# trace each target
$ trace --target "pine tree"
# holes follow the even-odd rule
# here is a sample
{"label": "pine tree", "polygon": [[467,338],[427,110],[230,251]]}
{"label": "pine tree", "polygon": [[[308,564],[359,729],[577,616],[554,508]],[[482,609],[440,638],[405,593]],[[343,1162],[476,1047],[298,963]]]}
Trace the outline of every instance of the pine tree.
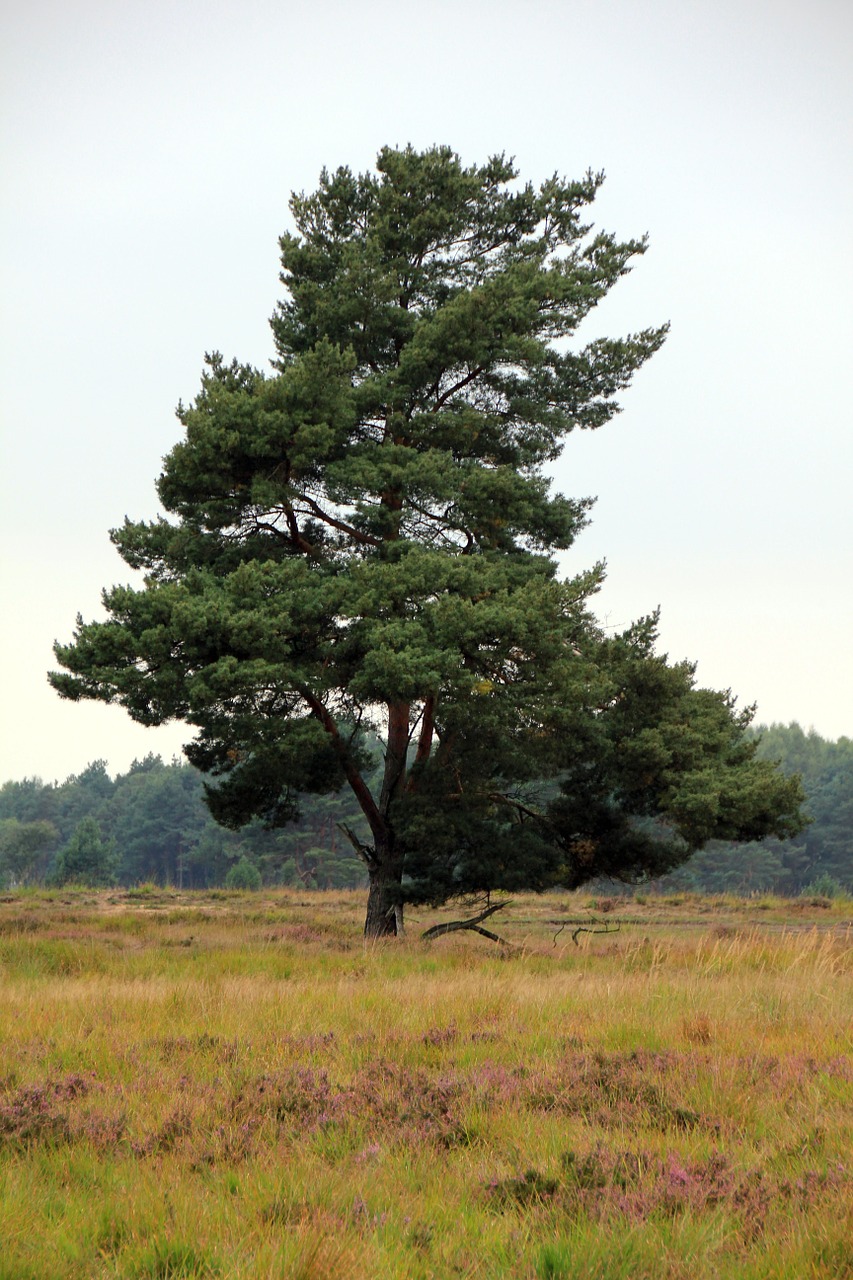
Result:
{"label": "pine tree", "polygon": [[114,883],[117,855],[114,842],[103,840],[97,821],[92,817],[86,817],[79,823],[67,844],[57,855],[51,879],[57,885],[73,883],[94,887],[108,886]]}
{"label": "pine tree", "polygon": [[[695,689],[690,665],[670,666],[654,653],[654,619],[607,637],[589,612],[603,569],[561,580],[553,553],[570,548],[588,518],[589,502],[552,493],[546,473],[572,429],[602,427],[617,410],[616,396],[665,339],[665,325],[619,339],[577,343],[578,326],[645,249],[645,240],[620,241],[583,221],[603,178],[519,185],[514,165],[501,155],[468,168],[445,146],[418,151],[383,149],[375,173],[323,172],[317,192],[290,201],[296,231],[280,239],[285,298],[271,321],[277,355],[272,374],[211,354],[196,401],[177,410],[186,435],[167,457],[157,490],[170,519],[126,524],[111,536],[126,562],[146,575],[143,588],[115,587],[104,595],[109,621],[78,625],[73,644],[55,648],[65,673],[50,677],[63,696],[119,702],[143,725],[180,717],[200,730],[187,756],[215,780],[207,798],[217,820],[236,827],[257,815],[275,826],[294,817],[298,790],[324,792],[348,783],[365,818],[370,835],[351,834],[370,876],[366,933],[395,932],[404,900],[434,900],[504,888],[574,885],[603,874],[636,878],[664,871],[713,836],[752,838],[797,826],[798,790],[756,757],[729,695]],[[373,787],[366,731],[382,733],[385,759]]]}

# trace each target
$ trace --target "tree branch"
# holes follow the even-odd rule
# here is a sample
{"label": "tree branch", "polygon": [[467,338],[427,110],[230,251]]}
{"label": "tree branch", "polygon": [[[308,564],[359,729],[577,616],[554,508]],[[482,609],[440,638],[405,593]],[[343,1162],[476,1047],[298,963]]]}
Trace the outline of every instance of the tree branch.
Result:
{"label": "tree branch", "polygon": [[295,513],[290,505],[286,505],[283,509],[290,534],[291,540],[296,547],[308,555],[317,555],[316,548],[304,538],[299,529]]}
{"label": "tree branch", "polygon": [[521,815],[529,817],[538,821],[547,821],[542,813],[532,809],[525,805],[521,802],[508,796],[504,793],[494,792],[489,795],[489,799],[497,803],[505,804],[514,809]]}
{"label": "tree branch", "polygon": [[320,722],[332,741],[333,746],[340,760],[344,774],[367,820],[374,835],[384,835],[387,829],[385,821],[376,804],[371,793],[360,772],[354,765],[347,745],[342,739],[337,725],[331,714],[321,701],[309,690],[300,687],[299,692],[306,702],[311,712]]}
{"label": "tree branch", "polygon": [[422,716],[422,720],[415,759],[415,763],[423,763],[428,759],[431,751],[434,728],[435,696],[430,694],[425,701]]}
{"label": "tree branch", "polygon": [[353,846],[356,852],[369,868],[376,864],[372,848],[362,842],[353,830],[345,823],[339,822],[336,825],[348,839]]}
{"label": "tree branch", "polygon": [[[571,935],[573,943],[578,946],[578,937],[580,933],[605,934],[619,932],[621,928],[621,921],[614,926],[607,924],[602,928],[581,925],[574,929]],[[553,942],[553,946],[556,947],[558,938],[561,932],[565,929],[568,922],[563,922],[554,936]]]}
{"label": "tree branch", "polygon": [[357,530],[345,522],[337,519],[325,511],[310,497],[303,493],[299,495],[299,501],[306,503],[311,511],[322,521],[346,534],[362,545],[367,545],[378,547],[382,545],[382,540]]}
{"label": "tree branch", "polygon": [[388,732],[382,788],[379,805],[381,812],[386,813],[402,777],[405,773],[410,731],[410,704],[406,702],[395,702],[388,705]]}
{"label": "tree branch", "polygon": [[478,915],[470,919],[447,922],[433,926],[425,931],[422,935],[423,940],[431,940],[435,938],[452,932],[464,930],[472,930],[486,937],[503,945],[508,945],[502,938],[481,927],[481,922],[495,913],[510,906],[511,902],[501,902],[487,907]]}
{"label": "tree branch", "polygon": [[476,379],[484,370],[486,366],[477,366],[471,372],[452,386],[439,397],[436,402],[429,411],[432,415],[436,413],[444,406],[448,399]]}

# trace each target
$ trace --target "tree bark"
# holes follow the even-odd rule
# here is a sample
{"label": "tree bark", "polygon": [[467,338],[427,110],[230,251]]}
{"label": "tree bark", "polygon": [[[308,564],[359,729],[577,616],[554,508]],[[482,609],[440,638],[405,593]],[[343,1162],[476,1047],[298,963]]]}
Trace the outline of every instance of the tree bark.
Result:
{"label": "tree bark", "polygon": [[369,877],[368,903],[364,929],[365,937],[397,936],[403,934],[403,910],[400,892],[402,867],[394,852],[392,831],[387,816],[395,791],[405,776],[410,727],[409,722],[410,707],[407,702],[390,703],[388,710],[388,740],[381,793],[377,804],[360,772],[353,763],[333,716],[321,701],[306,688],[301,693],[312,712],[326,730],[341,760],[344,773],[370,827],[373,840],[372,846],[363,843],[347,825],[339,824],[367,866]]}
{"label": "tree bark", "polygon": [[401,873],[390,857],[382,857],[378,849],[374,864],[369,869],[369,888],[364,933],[365,938],[374,938],[396,936],[402,932],[403,915],[400,897]]}
{"label": "tree bark", "polygon": [[388,704],[388,731],[382,787],[378,807],[383,816],[387,817],[391,803],[399,785],[405,776],[410,733],[410,706],[408,702],[401,701]]}
{"label": "tree bark", "polygon": [[420,764],[428,760],[431,752],[434,731],[435,713],[435,697],[431,695],[425,699],[422,716],[421,726],[416,755],[416,763]]}
{"label": "tree bark", "polygon": [[400,891],[402,876],[402,866],[394,851],[393,830],[387,818],[396,791],[405,778],[408,746],[410,737],[410,705],[406,702],[395,702],[388,705],[388,732],[382,786],[377,808],[382,821],[372,826],[374,845],[367,859],[369,875],[369,891],[364,933],[366,937],[400,936],[403,932],[403,910]]}

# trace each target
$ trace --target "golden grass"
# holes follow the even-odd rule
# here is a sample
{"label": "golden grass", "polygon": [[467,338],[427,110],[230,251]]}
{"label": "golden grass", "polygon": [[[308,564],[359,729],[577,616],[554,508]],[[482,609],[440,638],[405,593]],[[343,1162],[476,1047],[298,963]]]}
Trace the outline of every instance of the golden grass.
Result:
{"label": "golden grass", "polygon": [[184,894],[150,889],[144,893],[10,894],[0,905],[0,1280],[58,1277],[470,1277],[843,1277],[853,1276],[853,1092],[851,904],[689,899],[603,902],[582,894],[519,899],[497,929],[507,947],[459,933],[424,944],[418,932],[446,914],[412,912],[406,939],[365,946],[360,936],[362,900],[355,894]]}

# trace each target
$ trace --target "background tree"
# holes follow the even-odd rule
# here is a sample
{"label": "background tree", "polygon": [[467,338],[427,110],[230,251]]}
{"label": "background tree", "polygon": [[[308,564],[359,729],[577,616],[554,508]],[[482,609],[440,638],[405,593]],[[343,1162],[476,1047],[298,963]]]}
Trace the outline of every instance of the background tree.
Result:
{"label": "background tree", "polygon": [[41,818],[30,822],[21,822],[15,817],[0,819],[0,883],[6,883],[13,887],[27,884],[33,877],[37,867],[44,855],[57,840],[58,832],[54,824]]}
{"label": "background tree", "polygon": [[261,888],[262,880],[260,872],[244,853],[240,858],[228,871],[225,878],[226,887],[234,889],[251,890],[257,890]]}
{"label": "background tree", "polygon": [[96,887],[108,886],[115,882],[115,872],[118,859],[114,841],[103,839],[96,820],[92,817],[85,817],[79,823],[67,845],[58,853],[51,877],[54,884],[63,885],[70,883]]}
{"label": "background tree", "polygon": [[39,820],[49,821],[58,826],[59,807],[58,802],[58,787],[54,784],[46,783],[39,777],[29,777],[22,780],[11,780],[3,783],[0,787],[0,820],[14,818],[23,823]]}
{"label": "background tree", "polygon": [[196,888],[222,884],[231,865],[245,854],[268,884],[296,884],[312,888],[362,886],[366,879],[364,867],[341,832],[340,823],[367,836],[369,832],[350,793],[305,797],[299,819],[284,829],[269,829],[256,819],[236,833],[215,824],[204,801],[204,777],[192,766],[175,760],[166,765],[159,756],[149,755],[103,786],[91,787],[91,779],[101,775],[102,762],[97,762],[59,784],[32,778],[0,784],[0,884],[43,883],[50,864],[84,816],[94,818],[103,837],[114,841],[118,857],[116,879],[125,886],[150,881]]}
{"label": "background tree", "polygon": [[[562,582],[553,553],[572,546],[591,504],[552,493],[545,472],[573,428],[599,428],[617,411],[616,396],[665,338],[665,326],[612,340],[574,341],[582,322],[646,246],[592,230],[582,219],[603,178],[518,185],[515,167],[501,155],[467,169],[448,148],[385,150],[374,173],[323,172],[317,193],[290,201],[296,230],[280,240],[286,297],[271,321],[278,356],[273,375],[210,355],[196,401],[177,410],[186,435],[166,459],[157,491],[172,520],[126,524],[112,536],[126,563],[146,574],[143,588],[117,587],[104,594],[107,622],[79,624],[72,645],[58,645],[53,685],[63,696],[117,701],[144,725],[181,717],[200,730],[187,755],[209,776],[208,801],[216,819],[237,828],[255,815],[275,827],[296,816],[298,791],[325,792],[349,784],[370,834],[351,833],[369,873],[367,933],[395,932],[403,900],[554,883],[576,884],[600,874],[640,877],[672,867],[710,838],[787,834],[797,826],[798,788],[757,757],[728,695],[694,689],[693,669],[655,656],[653,619],[611,638],[601,632],[587,606],[602,580],[601,567]],[[381,775],[372,787],[363,733],[370,726],[385,738]]]}
{"label": "background tree", "polygon": [[131,883],[149,879],[183,888],[197,883],[193,853],[210,819],[202,803],[203,783],[197,771],[185,764],[164,765],[160,757],[148,756],[142,762],[135,761],[129,773],[117,778],[112,802],[102,816],[102,824],[115,840],[121,856],[120,873],[122,879]]}
{"label": "background tree", "polygon": [[[83,793],[101,830],[115,837],[120,859],[117,874],[120,884],[131,885],[146,880],[175,883],[156,845],[164,795],[171,793],[155,783],[158,775],[191,775],[191,799],[180,835],[186,849],[186,884],[198,887],[222,884],[230,867],[245,853],[269,884],[290,884],[310,889],[362,887],[367,873],[340,830],[341,825],[357,830],[364,841],[370,835],[351,794],[346,789],[336,795],[302,796],[300,817],[285,828],[268,831],[257,819],[236,834],[214,823],[204,803],[203,777],[191,766],[150,755],[116,776],[111,798],[93,800],[85,781],[88,769],[58,785],[33,778],[0,784],[0,882],[10,886],[43,882],[49,863],[63,842],[56,822],[30,815],[49,812],[66,827],[68,819],[59,812],[59,796],[68,811],[79,812]],[[853,742],[848,737],[832,742],[795,724],[757,728],[758,754],[769,760],[779,759],[785,772],[802,771],[809,823],[805,830],[785,841],[772,836],[757,842],[712,841],[680,868],[656,882],[662,891],[681,889],[713,893],[769,892],[796,895],[825,882],[853,892]],[[659,836],[657,823],[636,819],[637,828]],[[134,803],[126,807],[126,790],[130,788]],[[373,746],[381,768],[381,743]],[[2,850],[11,851],[11,859],[4,861]],[[181,795],[185,782],[173,791]]]}
{"label": "background tree", "polygon": [[90,763],[78,774],[72,775],[56,789],[57,822],[62,838],[67,841],[84,817],[98,814],[115,795],[115,783],[108,773],[106,760],[99,759]]}

